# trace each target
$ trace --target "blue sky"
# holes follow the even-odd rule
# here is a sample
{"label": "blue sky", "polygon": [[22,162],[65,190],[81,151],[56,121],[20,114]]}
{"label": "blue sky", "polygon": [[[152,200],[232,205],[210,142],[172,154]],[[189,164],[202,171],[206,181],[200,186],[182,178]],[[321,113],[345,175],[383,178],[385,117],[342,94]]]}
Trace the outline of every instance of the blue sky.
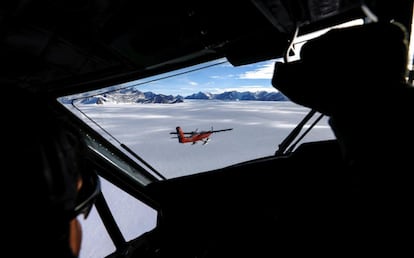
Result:
{"label": "blue sky", "polygon": [[[234,67],[224,59],[220,59],[206,64],[201,64],[193,67],[154,77],[130,83],[127,85],[137,85],[137,89],[144,92],[149,91],[160,94],[173,95],[179,95],[186,96],[200,91],[214,93],[220,93],[233,90],[242,91],[277,91],[271,86],[271,81],[275,60],[265,61],[253,64]],[[198,69],[215,63],[220,64],[203,69]],[[195,69],[195,71],[187,73],[185,71]],[[170,76],[177,73],[181,73],[177,76]],[[158,78],[163,78],[167,77],[166,79],[156,80]]]}

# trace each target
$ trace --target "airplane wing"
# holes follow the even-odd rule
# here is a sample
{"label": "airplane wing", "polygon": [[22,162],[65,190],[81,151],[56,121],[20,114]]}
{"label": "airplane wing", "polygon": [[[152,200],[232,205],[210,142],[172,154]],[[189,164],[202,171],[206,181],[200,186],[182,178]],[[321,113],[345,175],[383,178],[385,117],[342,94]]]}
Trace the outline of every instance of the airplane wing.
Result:
{"label": "airplane wing", "polygon": [[[196,132],[183,132],[183,134],[190,135],[190,134],[194,134]],[[176,132],[170,132],[170,134],[179,134]]]}
{"label": "airplane wing", "polygon": [[182,127],[177,126],[176,129],[177,130],[169,133],[172,134],[177,134],[175,135],[179,134],[179,132],[185,135],[193,135],[197,133],[198,133],[198,129],[194,130],[196,131],[187,132],[183,132],[181,128]]}
{"label": "airplane wing", "polygon": [[[187,135],[191,135],[196,133],[215,133],[220,132],[233,130],[233,128],[226,128],[228,129],[212,130],[206,131],[202,131],[198,132],[198,129],[194,130],[196,131],[187,132],[183,132],[183,134]],[[170,132],[170,134],[178,134],[178,132],[176,131],[172,131],[174,132]]]}
{"label": "airplane wing", "polygon": [[232,130],[234,128],[228,128],[226,129],[216,130],[212,130],[211,133],[215,133],[219,132],[228,131]]}

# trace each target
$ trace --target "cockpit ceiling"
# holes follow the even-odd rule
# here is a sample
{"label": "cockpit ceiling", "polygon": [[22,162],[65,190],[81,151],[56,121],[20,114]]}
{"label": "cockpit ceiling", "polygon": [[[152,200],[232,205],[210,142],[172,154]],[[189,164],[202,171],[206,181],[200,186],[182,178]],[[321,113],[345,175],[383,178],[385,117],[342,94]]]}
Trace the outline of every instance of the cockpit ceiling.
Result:
{"label": "cockpit ceiling", "polygon": [[216,0],[206,1],[166,1],[162,2],[123,0],[114,1],[106,0],[81,0],[75,1],[55,0],[43,1],[11,0],[0,3],[1,57],[3,71],[0,79],[2,83],[15,84],[58,95],[62,95],[81,92],[145,77],[222,57],[226,57],[235,66],[283,56],[296,29],[300,26],[300,33],[307,33],[345,21],[364,16],[361,6],[365,6],[370,11],[382,19],[395,19],[409,27],[411,23],[413,1],[368,1],[346,0],[248,0],[225,2]]}

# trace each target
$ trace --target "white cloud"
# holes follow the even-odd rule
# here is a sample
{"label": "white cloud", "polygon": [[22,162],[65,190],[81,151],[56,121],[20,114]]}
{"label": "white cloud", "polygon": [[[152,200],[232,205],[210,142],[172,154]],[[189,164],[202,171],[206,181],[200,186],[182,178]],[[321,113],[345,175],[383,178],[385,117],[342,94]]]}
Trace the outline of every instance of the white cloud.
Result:
{"label": "white cloud", "polygon": [[235,75],[231,74],[227,74],[223,75],[213,75],[208,78],[215,79],[231,79],[235,77]]}
{"label": "white cloud", "polygon": [[266,87],[262,85],[249,85],[245,86],[233,87],[231,88],[217,89],[221,94],[221,92],[230,91],[234,91],[243,92],[248,91],[253,92],[262,91],[273,92],[277,92],[279,91],[270,86]]}
{"label": "white cloud", "polygon": [[274,67],[274,60],[266,62],[262,66],[256,69],[251,71],[247,71],[239,76],[240,79],[271,79],[273,75]]}

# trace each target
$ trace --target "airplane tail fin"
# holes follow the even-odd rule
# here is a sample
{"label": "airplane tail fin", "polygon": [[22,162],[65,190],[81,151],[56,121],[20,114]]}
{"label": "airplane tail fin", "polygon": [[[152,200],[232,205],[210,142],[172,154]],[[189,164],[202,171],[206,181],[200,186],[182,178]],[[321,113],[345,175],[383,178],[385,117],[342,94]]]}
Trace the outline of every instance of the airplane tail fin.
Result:
{"label": "airplane tail fin", "polygon": [[181,128],[182,127],[177,126],[176,128],[178,139],[178,140],[180,143],[184,143],[184,139],[185,137],[183,132]]}

